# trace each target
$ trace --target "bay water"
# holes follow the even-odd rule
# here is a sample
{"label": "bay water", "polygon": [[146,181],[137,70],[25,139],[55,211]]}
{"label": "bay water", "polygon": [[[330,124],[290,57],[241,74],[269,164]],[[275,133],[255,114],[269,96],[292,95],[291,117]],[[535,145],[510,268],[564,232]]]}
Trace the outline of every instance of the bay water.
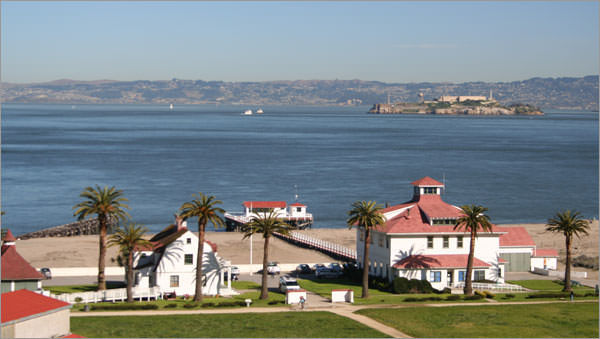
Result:
{"label": "bay water", "polygon": [[2,115],[2,227],[11,229],[16,235],[75,221],[72,207],[82,200],[79,195],[86,186],[116,186],[128,198],[132,220],[156,232],[173,222],[173,216],[184,202],[191,200],[196,192],[214,195],[226,211],[241,211],[243,200],[284,200],[292,204],[296,195],[314,216],[314,227],[346,227],[347,212],[356,200],[374,200],[382,204],[399,204],[412,198],[412,182],[427,175],[446,183],[443,200],[455,205],[478,204],[487,207],[493,223],[544,222],[558,211],[574,208],[589,218],[598,218],[598,112],[549,111],[543,116],[445,116],[423,115],[370,115],[365,113],[370,107],[266,106],[262,115],[242,116],[244,110],[258,107],[223,105],[175,105],[172,111],[167,105],[45,105],[3,104]]}

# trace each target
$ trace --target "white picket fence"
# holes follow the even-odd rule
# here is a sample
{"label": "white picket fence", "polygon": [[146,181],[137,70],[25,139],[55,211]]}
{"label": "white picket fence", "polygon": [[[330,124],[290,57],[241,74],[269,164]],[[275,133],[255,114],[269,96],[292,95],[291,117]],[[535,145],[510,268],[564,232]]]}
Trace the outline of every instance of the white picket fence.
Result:
{"label": "white picket fence", "polygon": [[[50,294],[50,296],[56,299],[73,304],[80,302],[81,303],[94,303],[108,301],[108,302],[119,301],[125,301],[127,298],[127,293],[126,288],[120,288],[118,289],[110,289],[102,291],[83,292],[75,293],[66,293],[58,295]],[[155,287],[149,288],[133,288],[133,296],[134,300],[144,300],[159,299],[163,296],[159,288]]]}
{"label": "white picket fence", "polygon": [[[522,286],[512,284],[500,283],[495,284],[491,283],[472,283],[473,290],[487,291],[500,292],[525,292],[530,291]],[[454,284],[454,288],[458,288],[460,289],[464,288],[464,282]]]}

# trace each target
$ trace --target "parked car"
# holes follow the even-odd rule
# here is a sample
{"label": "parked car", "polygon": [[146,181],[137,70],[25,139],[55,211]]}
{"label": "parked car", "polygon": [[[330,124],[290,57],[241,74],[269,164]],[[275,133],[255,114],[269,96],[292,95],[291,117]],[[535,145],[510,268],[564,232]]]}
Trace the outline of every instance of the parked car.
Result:
{"label": "parked car", "polygon": [[[231,269],[232,280],[235,281],[236,281],[239,279],[240,271],[238,267],[236,266],[232,266]],[[228,280],[228,272],[229,271],[225,270],[224,275],[224,279],[227,280]]]}
{"label": "parked car", "polygon": [[289,290],[297,290],[301,289],[296,279],[288,276],[285,276],[280,278],[279,285],[279,290],[284,293]]}
{"label": "parked car", "polygon": [[42,268],[41,267],[40,272],[46,279],[52,279],[52,276],[50,268]]}
{"label": "parked car", "polygon": [[296,273],[299,274],[311,274],[312,272],[312,271],[309,265],[305,264],[301,264],[296,267]]}
{"label": "parked car", "polygon": [[278,266],[277,262],[269,262],[267,268],[267,273],[272,275],[279,274],[280,274],[281,271],[279,266]]}
{"label": "parked car", "polygon": [[317,269],[323,268],[326,266],[322,264],[315,264],[314,266],[313,264],[312,271],[316,272]]}
{"label": "parked car", "polygon": [[357,270],[359,269],[359,265],[356,263],[344,263],[343,266],[343,270],[346,271],[353,270]]}
{"label": "parked car", "polygon": [[318,268],[315,272],[315,277],[318,278],[338,278],[343,274],[342,271],[336,271],[326,267],[321,267],[323,268]]}
{"label": "parked car", "polygon": [[328,266],[328,268],[334,271],[342,272],[342,267],[337,263],[330,263]]}

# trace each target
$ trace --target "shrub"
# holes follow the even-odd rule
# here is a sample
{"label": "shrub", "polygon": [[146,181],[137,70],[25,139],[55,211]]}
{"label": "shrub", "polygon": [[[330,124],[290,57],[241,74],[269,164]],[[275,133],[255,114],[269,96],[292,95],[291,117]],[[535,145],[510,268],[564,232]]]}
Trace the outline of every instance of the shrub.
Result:
{"label": "shrub", "polygon": [[163,307],[166,308],[175,308],[177,307],[177,303],[170,303],[168,304],[167,304]]}
{"label": "shrub", "polygon": [[480,300],[484,298],[482,295],[475,294],[473,295],[469,295],[464,297],[464,300]]}
{"label": "shrub", "polygon": [[414,279],[410,279],[408,285],[409,293],[419,293],[422,289],[422,287],[421,280]]}
{"label": "shrub", "polygon": [[483,291],[485,298],[491,299],[495,298],[495,295],[492,293],[488,291]]}
{"label": "shrub", "polygon": [[211,302],[207,302],[200,305],[200,306],[204,308],[207,307],[214,307],[215,305],[215,303]]}
{"label": "shrub", "polygon": [[599,269],[599,258],[598,256],[594,257],[584,255],[580,255],[580,256],[573,258],[573,266],[576,267],[583,267],[592,269],[597,270]]}
{"label": "shrub", "polygon": [[456,301],[461,299],[461,296],[456,294],[452,294],[454,295],[448,295],[446,298],[446,300],[451,301]]}
{"label": "shrub", "polygon": [[420,301],[420,299],[418,298],[412,297],[408,297],[406,298],[402,301],[409,302],[413,302]]}
{"label": "shrub", "polygon": [[[526,298],[532,299],[539,298],[568,298],[570,297],[570,293],[564,292],[552,292],[548,293],[541,293],[529,294]],[[574,294],[574,297],[582,297],[585,295],[578,294]]]}
{"label": "shrub", "polygon": [[160,307],[155,304],[136,304],[121,303],[117,304],[100,304],[92,305],[90,310],[136,310],[153,309],[157,309]]}
{"label": "shrub", "polygon": [[214,306],[219,307],[223,307],[242,306],[246,306],[245,302],[243,301],[223,301],[225,302],[221,302]]}
{"label": "shrub", "polygon": [[481,291],[475,290],[474,293],[474,295],[477,295],[482,297],[482,298],[486,297],[486,294],[485,293]]}
{"label": "shrub", "polygon": [[83,299],[80,297],[76,297],[75,300],[76,303],[80,303]]}
{"label": "shrub", "polygon": [[401,277],[396,277],[393,281],[393,290],[392,288],[393,293],[398,294],[403,294],[408,293],[409,289],[408,287],[409,285],[409,281],[407,278]]}
{"label": "shrub", "polygon": [[515,298],[515,295],[513,294],[505,294],[503,297],[503,299],[506,299]]}
{"label": "shrub", "polygon": [[423,293],[433,293],[433,289],[434,290],[429,281],[425,280],[420,280],[420,292]]}
{"label": "shrub", "polygon": [[183,305],[184,308],[196,308],[198,305],[198,303],[194,302],[188,302]]}
{"label": "shrub", "polygon": [[268,304],[271,305],[282,304],[286,302],[282,300],[271,300],[273,301],[269,301]]}

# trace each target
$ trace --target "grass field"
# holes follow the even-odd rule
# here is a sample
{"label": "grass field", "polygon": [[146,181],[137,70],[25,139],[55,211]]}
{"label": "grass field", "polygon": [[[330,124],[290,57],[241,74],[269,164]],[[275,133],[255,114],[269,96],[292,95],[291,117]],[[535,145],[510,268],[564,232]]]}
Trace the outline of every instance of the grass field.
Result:
{"label": "grass field", "polygon": [[[311,291],[324,297],[331,297],[331,289],[353,289],[355,298],[360,297],[362,293],[362,284],[358,283],[345,279],[330,279],[316,280],[298,279],[299,285],[304,289]],[[394,295],[390,292],[385,292],[370,288],[369,291],[370,296],[377,296]]]}
{"label": "grass field", "polygon": [[597,301],[588,303],[564,303],[516,305],[481,306],[429,307],[415,307],[395,309],[363,309],[355,313],[365,315],[414,337],[457,338],[455,337],[470,338],[484,337],[493,338],[534,338],[547,337],[560,338],[581,337],[598,338],[598,327],[599,315]]}
{"label": "grass field", "polygon": [[168,337],[187,338],[193,337],[238,338],[268,338],[275,337],[288,338],[292,337],[305,338],[329,338],[333,337],[346,338],[375,338],[387,336],[355,321],[327,312],[287,312],[283,313],[212,314],[159,316],[82,317],[71,317],[71,331],[83,336],[99,338],[164,338]]}
{"label": "grass field", "polygon": [[[564,286],[556,281],[550,280],[520,280],[516,281],[507,281],[507,283],[519,285],[529,289],[544,291],[561,291]],[[587,287],[578,285],[572,287],[574,291],[592,291],[595,289]]]}
{"label": "grass field", "polygon": [[[83,285],[73,285],[51,286],[43,286],[43,289],[49,291],[54,294],[58,295],[64,293],[75,293],[86,292],[97,291],[97,284],[85,284]],[[127,286],[123,283],[110,281],[112,282],[107,282],[107,289],[121,288],[125,288]]]}

